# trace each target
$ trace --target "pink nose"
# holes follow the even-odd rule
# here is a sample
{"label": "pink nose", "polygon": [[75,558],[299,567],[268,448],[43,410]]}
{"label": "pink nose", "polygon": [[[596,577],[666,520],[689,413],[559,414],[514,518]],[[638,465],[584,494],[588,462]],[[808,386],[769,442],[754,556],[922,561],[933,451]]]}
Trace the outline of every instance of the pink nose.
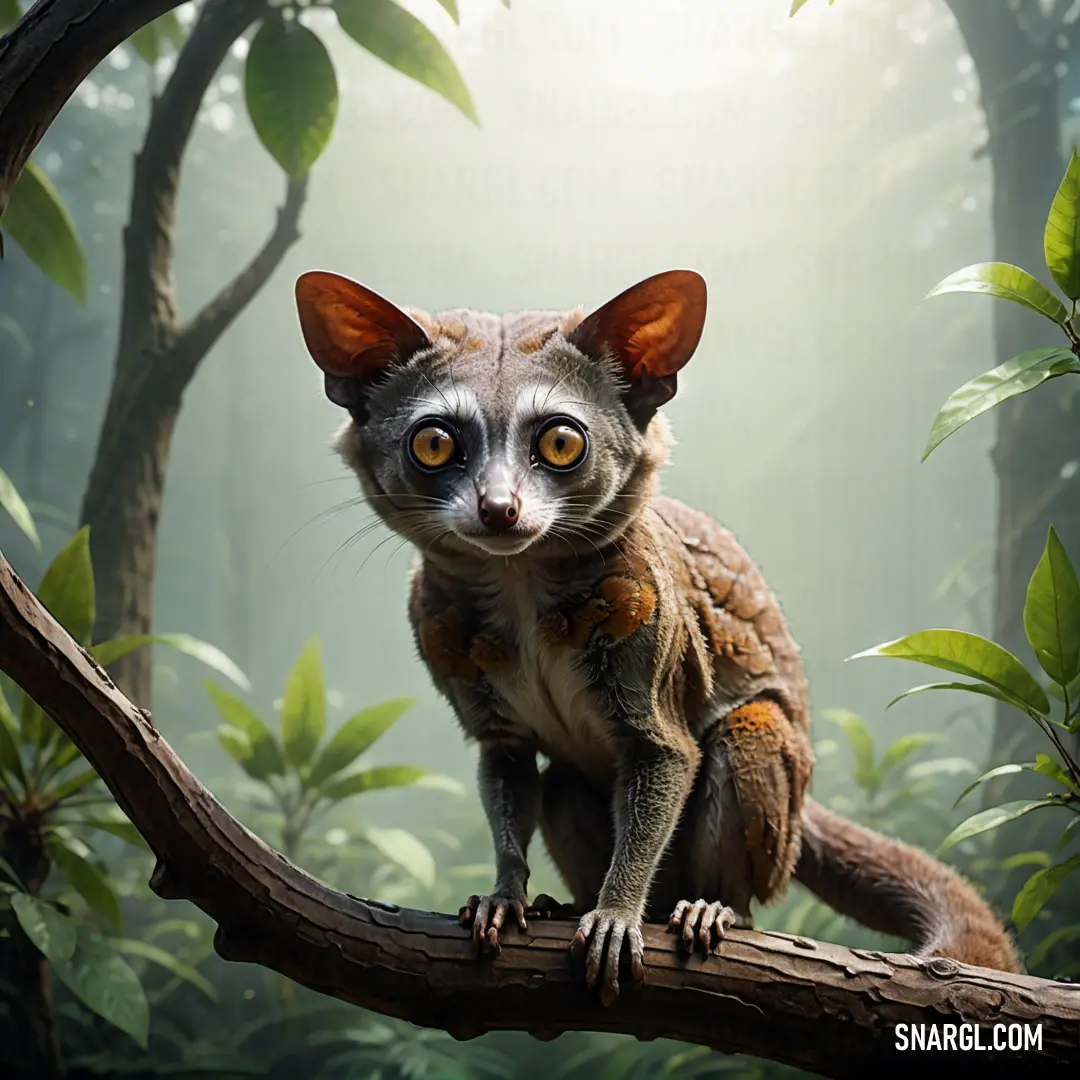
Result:
{"label": "pink nose", "polygon": [[518,522],[520,511],[520,501],[516,495],[508,491],[502,493],[485,494],[479,499],[478,510],[480,520],[491,532],[502,533],[511,529]]}

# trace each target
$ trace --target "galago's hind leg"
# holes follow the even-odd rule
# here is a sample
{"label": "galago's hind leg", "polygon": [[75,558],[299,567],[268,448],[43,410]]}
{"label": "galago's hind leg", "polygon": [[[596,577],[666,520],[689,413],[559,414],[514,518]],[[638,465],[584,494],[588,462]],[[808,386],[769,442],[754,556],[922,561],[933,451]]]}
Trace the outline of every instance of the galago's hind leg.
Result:
{"label": "galago's hind leg", "polygon": [[579,771],[569,766],[553,763],[542,772],[539,824],[544,843],[572,898],[572,905],[560,904],[544,894],[536,897],[531,908],[532,913],[555,918],[568,918],[581,915],[595,908],[601,887],[612,858],[614,843],[614,831],[610,797],[597,790]]}
{"label": "galago's hind leg", "polygon": [[669,930],[680,934],[686,948],[715,949],[730,926],[752,926],[751,899],[767,902],[784,894],[799,853],[801,809],[813,762],[805,736],[791,725],[779,703],[761,698],[732,711],[706,741],[693,793],[672,846],[670,869],[656,903],[678,890],[679,895],[669,908]]}

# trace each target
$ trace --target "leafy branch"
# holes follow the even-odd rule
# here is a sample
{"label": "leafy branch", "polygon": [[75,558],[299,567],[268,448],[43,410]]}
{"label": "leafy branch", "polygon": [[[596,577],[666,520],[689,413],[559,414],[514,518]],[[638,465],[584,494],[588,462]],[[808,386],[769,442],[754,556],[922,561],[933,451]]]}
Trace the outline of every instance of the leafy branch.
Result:
{"label": "leafy branch", "polygon": [[[1018,801],[986,809],[967,818],[942,841],[939,852],[1042,808],[1065,808],[1075,815],[1059,841],[1059,850],[1075,838],[1080,817],[1080,762],[1067,744],[1080,730],[1080,582],[1055,530],[1051,525],[1043,553],[1029,582],[1023,613],[1024,633],[1049,684],[1045,688],[1018,658],[998,644],[976,634],[946,629],[927,629],[868,649],[848,659],[872,656],[897,657],[934,667],[977,681],[933,683],[911,688],[889,704],[928,690],[959,691],[992,698],[1016,709],[1039,727],[1057,757],[1040,753],[1033,763],[1010,763],[990,770],[968,787],[956,802],[987,780],[1027,771],[1050,780],[1055,787],[1041,799]],[[1023,931],[1069,875],[1080,867],[1079,856],[1034,872],[1014,899],[1012,917],[1017,929]],[[1055,710],[1050,697],[1054,697],[1061,708]]]}
{"label": "leafy branch", "polygon": [[[10,701],[0,686],[0,918],[10,910],[26,938],[48,960],[54,974],[89,1007],[145,1045],[149,1013],[142,983],[123,957],[131,952],[167,968],[179,977],[198,983],[192,972],[161,951],[122,939],[121,904],[94,851],[95,838],[114,836],[145,852],[146,842],[100,782],[100,778],[77,747],[31,695],[17,689]],[[89,646],[95,619],[95,594],[87,528],[76,533],[47,567],[37,591],[38,599],[81,647]],[[213,646],[181,633],[120,637],[99,643],[88,651],[104,668],[138,648],[161,643],[193,656],[246,689],[248,680],[230,659]],[[55,902],[70,910],[70,898],[76,898],[105,932],[60,910]],[[57,871],[67,886],[52,900],[42,893]]]}
{"label": "leafy branch", "polygon": [[1044,256],[1050,274],[1071,305],[1067,306],[1052,290],[1023,268],[1000,262],[979,263],[960,269],[939,282],[926,297],[962,292],[995,296],[1025,307],[1059,326],[1068,345],[1030,350],[1012,358],[956,389],[938,412],[921,459],[925,460],[946,438],[973,419],[1005,401],[1065,374],[1080,374],[1080,335],[1077,324],[1077,303],[1080,298],[1080,155],[1074,147],[1064,176],[1052,201],[1044,232]]}
{"label": "leafy branch", "polygon": [[[355,713],[325,742],[327,697],[318,637],[314,637],[303,648],[288,677],[281,705],[280,734],[239,697],[209,681],[204,686],[225,722],[217,730],[218,743],[262,790],[259,801],[274,810],[283,851],[288,858],[296,860],[306,833],[329,810],[358,795],[379,790],[408,787],[423,787],[464,794],[462,786],[451,778],[415,766],[397,765],[354,768],[359,759],[390,729],[413,703],[411,699],[390,700]],[[406,830],[369,828],[359,833],[359,838],[429,888],[434,884],[434,858],[422,842]]]}

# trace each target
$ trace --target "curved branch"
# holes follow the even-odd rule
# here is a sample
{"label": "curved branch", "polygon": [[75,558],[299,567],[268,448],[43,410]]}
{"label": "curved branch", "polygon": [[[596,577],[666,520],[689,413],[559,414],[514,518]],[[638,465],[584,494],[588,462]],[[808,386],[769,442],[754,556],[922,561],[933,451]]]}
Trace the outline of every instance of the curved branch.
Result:
{"label": "curved branch", "polygon": [[0,40],[0,215],[6,206],[13,186],[28,158],[63,105],[97,64],[142,26],[179,5],[183,0],[38,0]]}
{"label": "curved branch", "polygon": [[1016,1077],[1031,1067],[1079,1062],[1080,987],[968,967],[941,958],[929,960],[849,949],[781,934],[733,931],[717,959],[685,958],[660,927],[646,927],[646,982],[626,989],[613,1008],[602,1007],[567,958],[574,923],[533,921],[526,935],[512,928],[499,958],[478,964],[472,955],[470,935],[452,917],[397,908],[334,891],[291,864],[233,818],[187,769],[152,724],[150,714],[129,703],[100,668],[49,615],[0,554],[0,666],[43,706],[88,758],[158,857],[150,886],[162,897],[191,900],[219,924],[214,947],[224,959],[262,964],[324,994],[466,1039],[494,1030],[524,1030],[546,1039],[568,1029],[618,1032],[644,1038],[667,1037],[790,1063],[833,1077],[857,1077],[897,1056],[892,1024],[1040,1023],[1042,1052],[1000,1052],[979,1056],[980,1074]]}
{"label": "curved branch", "polygon": [[263,246],[246,267],[241,271],[186,325],[179,330],[169,364],[172,370],[169,376],[179,390],[183,389],[193,376],[198,365],[233,321],[248,305],[274,272],[288,250],[300,237],[299,220],[306,200],[307,175],[299,181],[288,181],[285,201],[278,211],[275,227]]}

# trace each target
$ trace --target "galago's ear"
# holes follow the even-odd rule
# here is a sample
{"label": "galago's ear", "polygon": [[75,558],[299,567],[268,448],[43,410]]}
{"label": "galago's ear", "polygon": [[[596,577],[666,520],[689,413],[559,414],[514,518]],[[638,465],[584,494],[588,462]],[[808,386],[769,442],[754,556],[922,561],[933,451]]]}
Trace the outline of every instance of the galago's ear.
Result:
{"label": "galago's ear", "polygon": [[432,345],[428,335],[415,320],[392,303],[364,286],[332,272],[312,271],[300,276],[296,283],[295,294],[302,334],[311,356],[324,373],[326,392],[331,401],[349,410],[358,421],[364,417],[364,396],[371,383],[396,363],[404,362],[417,352]]}
{"label": "galago's ear", "polygon": [[569,334],[569,341],[580,351],[594,358],[611,358],[618,362],[629,385],[625,399],[626,406],[636,424],[644,431],[657,409],[675,396],[678,371],[689,361],[699,342],[705,322],[707,297],[705,281],[698,273],[688,270],[671,270],[653,276],[629,288],[589,315]]}

